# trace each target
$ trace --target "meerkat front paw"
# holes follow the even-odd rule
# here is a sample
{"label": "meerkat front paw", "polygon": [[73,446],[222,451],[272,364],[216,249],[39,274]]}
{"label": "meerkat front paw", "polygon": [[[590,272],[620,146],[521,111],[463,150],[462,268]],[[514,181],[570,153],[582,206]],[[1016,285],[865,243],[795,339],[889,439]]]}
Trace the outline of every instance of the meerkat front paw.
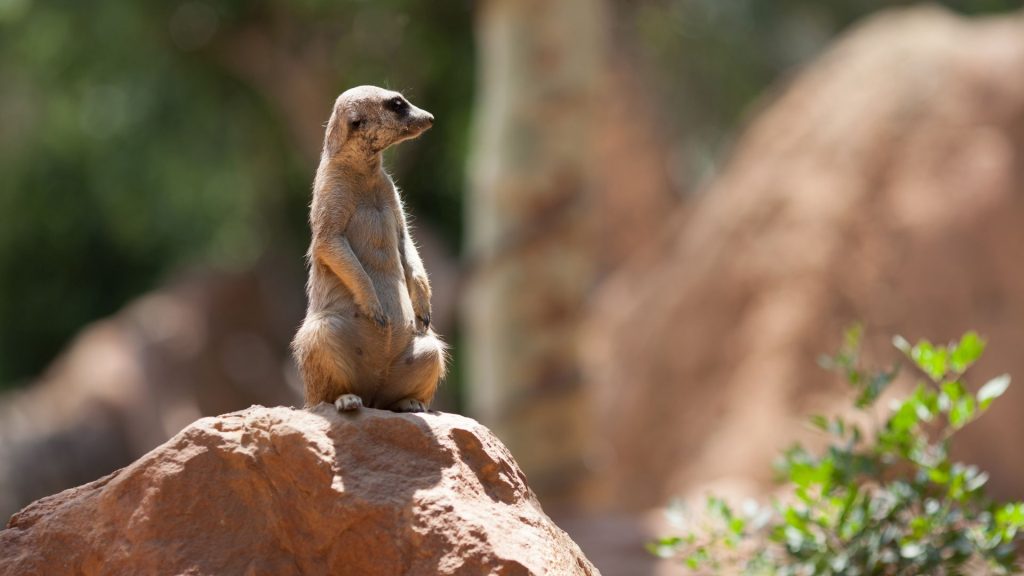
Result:
{"label": "meerkat front paw", "polygon": [[413,276],[410,286],[410,296],[412,303],[414,313],[417,319],[422,325],[424,331],[430,326],[431,320],[431,291],[427,277],[425,276]]}
{"label": "meerkat front paw", "polygon": [[339,412],[358,410],[363,407],[363,403],[361,397],[355,394],[343,394],[336,399],[334,403],[335,406]]}
{"label": "meerkat front paw", "polygon": [[401,400],[394,404],[391,409],[396,412],[402,412],[417,413],[426,411],[426,405],[422,402],[413,398],[407,398],[402,400]]}
{"label": "meerkat front paw", "polygon": [[431,321],[431,316],[429,312],[425,312],[427,313],[415,316],[419,324],[417,327],[420,333],[425,333],[429,329]]}
{"label": "meerkat front paw", "polygon": [[375,301],[367,305],[361,306],[363,313],[368,317],[382,330],[388,328],[389,320],[384,311],[384,309],[380,302],[375,299]]}

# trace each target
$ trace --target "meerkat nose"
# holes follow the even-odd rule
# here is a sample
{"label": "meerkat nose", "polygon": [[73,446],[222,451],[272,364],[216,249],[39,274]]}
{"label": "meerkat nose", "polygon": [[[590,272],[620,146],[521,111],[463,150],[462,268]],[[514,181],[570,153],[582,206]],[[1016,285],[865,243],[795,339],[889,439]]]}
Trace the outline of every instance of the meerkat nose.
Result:
{"label": "meerkat nose", "polygon": [[431,126],[434,122],[434,117],[433,115],[428,113],[426,119],[427,123]]}

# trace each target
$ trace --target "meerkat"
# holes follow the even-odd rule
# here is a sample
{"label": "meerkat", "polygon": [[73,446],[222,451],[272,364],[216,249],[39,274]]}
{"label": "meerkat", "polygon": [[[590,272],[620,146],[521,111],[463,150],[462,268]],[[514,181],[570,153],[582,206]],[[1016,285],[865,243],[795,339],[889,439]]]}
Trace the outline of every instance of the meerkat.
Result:
{"label": "meerkat", "polygon": [[446,346],[431,327],[431,290],[428,277],[411,236],[401,196],[382,166],[382,151],[395,144],[417,137],[433,125],[433,115],[411,104],[399,93],[371,86],[361,86],[347,90],[338,97],[327,125],[320,163],[315,177],[310,215],[312,238],[308,253],[307,314],[291,345],[303,381],[306,408],[325,402],[334,404],[342,412],[366,406],[404,412],[425,412],[446,369]]}

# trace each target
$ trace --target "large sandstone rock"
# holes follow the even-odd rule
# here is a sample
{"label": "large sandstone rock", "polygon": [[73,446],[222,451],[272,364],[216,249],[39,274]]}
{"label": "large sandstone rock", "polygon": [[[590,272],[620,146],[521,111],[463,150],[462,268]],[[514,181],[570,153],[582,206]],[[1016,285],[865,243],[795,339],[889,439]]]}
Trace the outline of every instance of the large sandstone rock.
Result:
{"label": "large sandstone rock", "polygon": [[259,407],[198,421],[133,464],[95,482],[42,499],[13,516],[6,530],[0,531],[0,575],[120,574],[259,575],[309,574],[351,575],[450,574],[598,574],[573,542],[545,515],[508,450],[485,428],[468,418],[447,414],[403,415],[367,409],[355,415],[340,415],[331,407],[323,405],[311,411]]}
{"label": "large sandstone rock", "polygon": [[990,350],[973,375],[975,381],[1008,370],[1019,380],[983,420],[967,429],[959,455],[992,471],[997,492],[1022,496],[1024,465],[1018,449],[1024,432],[1024,288],[1024,16],[970,20],[930,7],[883,13],[854,30],[773,99],[740,140],[732,160],[701,202],[668,226],[663,244],[617,273],[599,295],[588,345],[587,379],[597,400],[594,454],[599,495],[608,503],[640,508],[663,503],[669,496],[725,479],[750,479],[763,488],[769,486],[774,452],[800,435],[805,414],[831,408],[844,388],[815,366],[816,355],[835,350],[843,325],[861,319],[869,329],[871,355],[879,362],[895,358],[887,339],[893,334],[947,341],[974,327],[990,339]]}

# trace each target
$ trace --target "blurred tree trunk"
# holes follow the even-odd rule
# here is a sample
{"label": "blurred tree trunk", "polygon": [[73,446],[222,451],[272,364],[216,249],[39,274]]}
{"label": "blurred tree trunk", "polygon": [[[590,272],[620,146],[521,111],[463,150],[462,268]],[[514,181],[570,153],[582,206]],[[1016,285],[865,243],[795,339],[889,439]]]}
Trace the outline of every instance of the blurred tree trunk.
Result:
{"label": "blurred tree trunk", "polygon": [[587,414],[575,349],[585,303],[600,267],[594,236],[596,189],[592,167],[593,147],[601,119],[597,114],[606,70],[606,8],[602,0],[489,0],[480,4],[477,20],[479,86],[470,167],[470,192],[468,200],[468,247],[473,269],[466,301],[465,339],[468,350],[469,403],[473,414],[496,430],[515,455],[539,492],[550,498],[566,493],[580,476]]}

